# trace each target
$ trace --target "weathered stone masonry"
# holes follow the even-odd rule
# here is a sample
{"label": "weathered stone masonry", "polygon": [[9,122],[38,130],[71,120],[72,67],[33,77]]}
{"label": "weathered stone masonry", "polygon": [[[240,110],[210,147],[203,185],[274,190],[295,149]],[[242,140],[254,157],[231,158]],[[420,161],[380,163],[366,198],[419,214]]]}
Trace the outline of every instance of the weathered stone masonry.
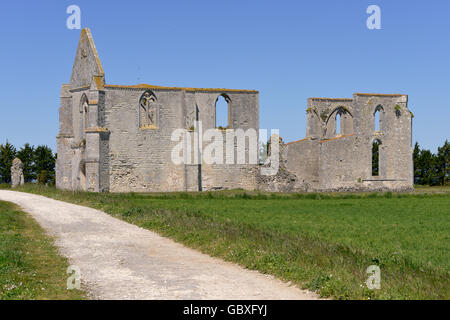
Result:
{"label": "weathered stone masonry", "polygon": [[171,160],[172,149],[178,142],[171,141],[171,133],[178,128],[191,129],[195,121],[201,121],[204,130],[215,127],[215,104],[219,96],[225,96],[229,104],[229,128],[238,129],[258,128],[259,122],[258,92],[253,90],[212,89],[164,87],[148,85],[123,86],[106,84],[103,70],[89,29],[84,29],[81,34],[73,68],[70,83],[62,86],[60,114],[60,132],[57,138],[58,151],[56,182],[58,188],[117,192],[134,191],[138,192],[153,191],[192,191],[231,188],[257,189],[255,170],[257,165],[188,165],[175,165]]}
{"label": "weathered stone masonry", "polygon": [[[413,188],[413,171],[411,138],[412,134],[412,114],[407,108],[408,96],[400,94],[371,94],[355,93],[352,99],[308,98],[307,119],[307,130],[305,139],[287,144],[287,168],[300,178],[297,185],[299,189],[322,191],[381,190],[409,190]],[[379,175],[372,175],[372,148],[374,140],[379,142]],[[340,132],[336,132],[337,126],[337,118],[340,123]],[[379,120],[375,117],[378,112]]]}
{"label": "weathered stone masonry", "polygon": [[[176,165],[171,160],[171,151],[177,143],[170,140],[173,130],[183,128],[189,130],[195,121],[201,121],[204,130],[216,127],[215,103],[220,95],[228,102],[228,128],[246,130],[252,128],[259,132],[259,96],[257,91],[245,90],[163,87],[144,84],[129,86],[107,84],[102,66],[89,29],[84,29],[81,33],[70,82],[61,87],[60,126],[57,142],[56,186],[63,189],[107,192],[191,191],[242,188],[247,190],[294,191],[351,190],[407,190],[412,188],[412,150],[411,143],[412,115],[407,108],[407,95],[354,94],[353,99],[310,98],[308,102],[306,139],[280,145],[280,170],[276,176],[261,177],[258,165],[242,164],[186,164]],[[372,176],[372,144],[374,140],[379,141],[379,172],[377,176]],[[375,111],[380,114],[380,129],[375,131]],[[338,127],[336,118],[340,125],[340,132],[335,131]]]}

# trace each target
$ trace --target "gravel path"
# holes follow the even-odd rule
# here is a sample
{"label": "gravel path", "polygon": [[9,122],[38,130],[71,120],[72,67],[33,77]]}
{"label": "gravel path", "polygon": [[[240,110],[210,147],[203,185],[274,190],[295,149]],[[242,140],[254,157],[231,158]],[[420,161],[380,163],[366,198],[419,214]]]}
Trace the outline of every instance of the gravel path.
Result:
{"label": "gravel path", "polygon": [[112,217],[105,213],[97,210],[51,199],[41,196],[19,192],[0,190],[0,200],[16,203],[35,218],[46,231],[56,239],[56,243],[63,255],[69,258],[71,264],[80,268],[82,283],[93,299],[317,299],[316,294],[296,288],[274,278],[206,255],[151,232]]}

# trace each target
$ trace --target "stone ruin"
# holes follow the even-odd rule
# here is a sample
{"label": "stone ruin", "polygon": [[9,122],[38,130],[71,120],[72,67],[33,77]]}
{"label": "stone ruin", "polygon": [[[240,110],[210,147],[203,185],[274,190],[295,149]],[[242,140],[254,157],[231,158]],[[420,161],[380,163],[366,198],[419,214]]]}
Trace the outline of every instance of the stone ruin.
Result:
{"label": "stone ruin", "polygon": [[[223,143],[227,141],[226,130],[253,132],[259,137],[259,92],[255,90],[212,88],[168,87],[144,84],[128,85],[108,84],[90,30],[82,29],[69,84],[62,84],[59,114],[60,129],[57,137],[56,188],[102,192],[146,192],[201,191],[227,189],[259,190],[272,192],[376,191],[384,190],[403,191],[413,190],[412,129],[413,114],[408,110],[408,95],[401,94],[354,93],[352,98],[309,98],[306,111],[307,125],[305,138],[286,143],[279,139],[279,168],[275,175],[262,175],[261,170],[271,167],[270,161],[262,165],[247,163],[243,164],[191,163],[176,164],[171,160],[172,152],[179,144],[170,138],[175,130],[193,131],[195,121],[202,124],[203,130],[215,130],[223,134]],[[227,104],[228,122],[219,126],[217,120],[217,102],[222,96]],[[185,157],[194,159],[206,145],[204,140],[202,145],[193,146]],[[233,137],[230,145],[236,145]]]}
{"label": "stone ruin", "polygon": [[23,165],[22,161],[18,158],[15,158],[12,163],[11,170],[11,176],[12,186],[13,188],[24,184]]}
{"label": "stone ruin", "polygon": [[[264,175],[258,174],[258,180],[259,190],[271,192],[290,192],[297,189],[298,181],[298,177],[287,169],[286,148],[282,138],[278,135],[274,134],[270,139],[267,146],[267,159],[262,166],[262,168],[268,169],[272,167],[278,167],[276,173],[271,175]],[[279,146],[277,151],[279,152],[278,165],[273,165],[272,160],[271,141],[278,141]]]}

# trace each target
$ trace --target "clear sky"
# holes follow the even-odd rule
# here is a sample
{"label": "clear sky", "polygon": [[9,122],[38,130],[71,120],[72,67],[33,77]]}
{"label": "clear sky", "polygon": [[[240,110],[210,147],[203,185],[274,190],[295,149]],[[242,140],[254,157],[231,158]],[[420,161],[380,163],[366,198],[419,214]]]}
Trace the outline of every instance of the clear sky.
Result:
{"label": "clear sky", "polygon": [[[29,1],[2,1],[0,8],[0,144],[7,140],[19,147],[26,142],[36,145],[45,144],[56,150],[60,85],[69,81],[80,31],[66,29],[67,7],[74,4],[81,8],[81,27],[91,29],[106,75],[106,82],[112,84],[130,84],[145,83],[166,86],[208,87],[253,89],[260,90],[260,128],[278,128],[285,141],[297,140],[305,136],[306,122],[306,102],[308,97],[352,97],[353,92],[386,93],[403,93],[409,95],[409,108],[414,114],[413,140],[435,152],[437,147],[450,137],[450,0],[316,0],[270,1],[262,0],[118,1]],[[381,30],[369,30],[366,26],[368,5],[378,5],[381,9]]]}

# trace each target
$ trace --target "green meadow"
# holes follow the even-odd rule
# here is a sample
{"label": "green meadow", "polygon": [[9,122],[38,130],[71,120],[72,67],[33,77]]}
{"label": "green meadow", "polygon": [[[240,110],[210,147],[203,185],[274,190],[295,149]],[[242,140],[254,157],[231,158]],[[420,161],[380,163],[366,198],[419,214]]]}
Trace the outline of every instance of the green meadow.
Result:
{"label": "green meadow", "polygon": [[[237,263],[247,268],[274,275],[297,286],[318,292],[321,296],[336,299],[450,299],[450,188],[421,188],[412,193],[391,193],[289,194],[246,192],[240,190],[197,193],[109,194],[63,191],[48,186],[26,185],[16,189],[102,210],[113,216],[171,238],[179,242],[213,256]],[[367,289],[366,281],[369,276],[366,271],[370,265],[378,265],[381,271],[381,289]]]}

